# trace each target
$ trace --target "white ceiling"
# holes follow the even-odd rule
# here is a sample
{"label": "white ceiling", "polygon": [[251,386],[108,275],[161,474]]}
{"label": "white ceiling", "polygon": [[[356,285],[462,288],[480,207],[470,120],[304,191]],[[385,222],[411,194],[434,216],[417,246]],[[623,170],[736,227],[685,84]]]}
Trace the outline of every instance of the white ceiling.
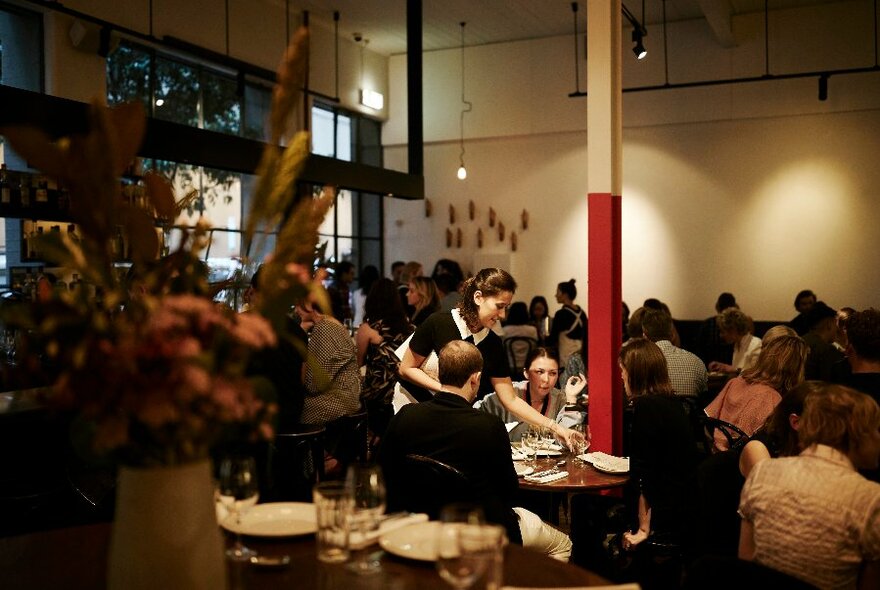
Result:
{"label": "white ceiling", "polygon": [[[465,45],[470,46],[574,34],[574,21],[571,0],[423,0],[423,49],[427,51],[457,47],[461,42],[460,22],[465,21]],[[339,11],[339,35],[350,39],[358,32],[368,43],[368,49],[384,55],[406,53],[406,0],[276,0],[290,3],[291,10],[307,9],[316,23],[332,26],[334,11]],[[710,12],[734,15],[764,11],[765,0],[666,0],[667,21],[672,22],[706,17]],[[645,20],[649,25],[662,22],[663,0],[644,0]],[[836,0],[769,0],[769,10],[806,5],[829,3]],[[577,27],[582,34],[585,30],[587,0],[578,0]],[[643,2],[639,0],[623,0],[635,17],[641,20]]]}

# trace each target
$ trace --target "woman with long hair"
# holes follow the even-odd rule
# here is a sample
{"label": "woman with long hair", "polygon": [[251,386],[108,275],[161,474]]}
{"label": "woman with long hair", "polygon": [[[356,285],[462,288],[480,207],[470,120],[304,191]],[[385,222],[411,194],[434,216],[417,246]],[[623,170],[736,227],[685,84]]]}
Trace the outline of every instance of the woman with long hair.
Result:
{"label": "woman with long hair", "polygon": [[626,395],[632,406],[632,422],[629,441],[631,480],[639,485],[637,513],[638,529],[623,535],[624,549],[632,550],[653,534],[666,540],[681,542],[687,521],[686,516],[689,503],[688,483],[695,467],[695,450],[688,418],[670,383],[666,359],[657,345],[646,338],[637,338],[629,341],[622,347],[618,359]]}
{"label": "woman with long hair", "polygon": [[[804,381],[804,369],[809,348],[799,336],[781,336],[763,345],[755,365],[729,381],[718,395],[704,410],[708,416],[733,424],[750,436],[762,425],[781,399],[783,395]],[[714,437],[714,451],[726,451],[729,445],[724,435],[716,430]]]}
{"label": "woman with long hair", "polygon": [[415,326],[419,326],[432,314],[440,310],[440,301],[438,291],[435,283],[432,278],[423,276],[413,277],[409,282],[407,294],[407,303],[414,311],[411,315],[411,323]]}
{"label": "woman with long hair", "polygon": [[549,306],[545,297],[541,296],[536,296],[532,298],[529,307],[529,323],[537,329],[539,344],[543,345],[549,334],[550,328]]}
{"label": "woman with long hair", "polygon": [[467,280],[462,288],[462,297],[457,308],[448,313],[434,314],[418,327],[403,355],[400,366],[400,374],[403,379],[421,388],[431,391],[442,389],[437,377],[437,353],[449,342],[456,339],[471,340],[482,353],[484,364],[478,396],[481,398],[494,390],[505,408],[520,419],[531,424],[550,428],[568,444],[577,433],[559,425],[553,420],[543,416],[515,393],[506,356],[500,336],[491,330],[499,322],[505,318],[507,309],[510,305],[517,286],[512,276],[504,270],[497,268],[485,268]]}
{"label": "woman with long hair", "polygon": [[799,455],[758,462],[751,470],[742,491],[739,509],[742,519],[738,554],[741,559],[752,560],[820,588],[877,589],[880,585],[880,484],[868,480],[856,470],[877,468],[880,455],[880,407],[870,396],[840,385],[822,384],[821,388],[807,395],[798,427]]}
{"label": "woman with long hair", "polygon": [[[523,375],[525,380],[512,383],[518,397],[523,399],[534,409],[546,417],[552,419],[558,423],[574,425],[583,422],[583,417],[578,411],[566,411],[566,404],[574,405],[586,385],[586,380],[583,374],[570,377],[564,385],[564,392],[557,387],[560,370],[558,354],[553,348],[539,347],[532,350],[525,360]],[[474,405],[481,410],[497,415],[506,423],[514,421],[511,415],[501,404],[496,394],[492,393]],[[511,441],[519,441],[526,426],[521,424],[509,432]]]}
{"label": "woman with long hair", "polygon": [[359,327],[356,334],[356,341],[358,365],[366,368],[361,391],[361,397],[368,411],[371,430],[379,436],[383,433],[392,414],[391,407],[391,399],[396,381],[399,361],[394,352],[414,330],[407,317],[394,282],[386,278],[381,278],[375,282],[365,301],[365,320]]}

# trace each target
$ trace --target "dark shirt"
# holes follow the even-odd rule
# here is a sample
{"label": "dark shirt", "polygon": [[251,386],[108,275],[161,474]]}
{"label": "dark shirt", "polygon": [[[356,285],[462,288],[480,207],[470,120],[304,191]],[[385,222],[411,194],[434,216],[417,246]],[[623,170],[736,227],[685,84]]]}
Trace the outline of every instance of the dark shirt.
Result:
{"label": "dark shirt", "polygon": [[690,496],[689,492],[696,464],[695,447],[688,418],[681,403],[672,396],[656,395],[637,396],[633,403],[630,450],[631,454],[631,479],[638,482],[641,490],[652,509],[651,526],[653,530],[664,533],[682,534],[687,521],[686,517]]}
{"label": "dark shirt", "polygon": [[789,322],[790,327],[796,331],[799,336],[804,336],[809,331],[810,327],[808,323],[807,317],[804,313],[800,313]]}
{"label": "dark shirt", "polygon": [[[844,383],[845,385],[871,396],[880,405],[880,373],[852,373]],[[872,470],[861,470],[860,473],[869,479],[876,482],[880,482],[880,469],[874,469]]]}
{"label": "dark shirt", "polygon": [[353,319],[353,315],[350,303],[350,290],[348,284],[338,280],[334,280],[327,288],[327,292],[330,300],[333,316],[341,322],[347,319],[349,320]]}
{"label": "dark shirt", "polygon": [[559,335],[564,335],[574,340],[582,340],[581,355],[586,365],[586,358],[588,347],[588,318],[582,307],[575,308],[565,305],[557,311],[553,318],[551,331],[547,338],[547,344],[559,349]]}
{"label": "dark shirt", "polygon": [[831,344],[826,342],[813,332],[810,332],[803,336],[803,340],[807,343],[810,349],[805,366],[805,380],[819,380],[829,382],[833,381],[835,374],[835,365],[843,359],[844,355],[836,348]]}
{"label": "dark shirt", "polygon": [[251,354],[246,372],[249,377],[261,377],[267,379],[273,386],[278,405],[278,432],[287,432],[291,426],[299,424],[304,403],[305,389],[302,379],[302,370],[303,358],[293,342],[298,342],[305,346],[309,337],[297,323],[291,320],[287,325],[287,334],[279,334],[276,346],[256,350]]}
{"label": "dark shirt", "polygon": [[387,486],[389,509],[406,509],[407,503],[404,490],[409,489],[405,480],[408,476],[404,460],[407,454],[419,454],[441,461],[463,472],[473,490],[473,502],[482,506],[488,521],[506,526],[509,538],[521,540],[517,518],[512,510],[518,487],[518,479],[512,463],[509,439],[503,423],[495,416],[476,410],[461,396],[441,391],[428,401],[404,406],[392,419],[383,438],[380,453],[380,460]]}
{"label": "dark shirt", "polygon": [[695,352],[706,364],[713,361],[717,361],[730,364],[732,360],[733,348],[733,344],[727,344],[721,339],[716,320],[717,316],[712,316],[703,321],[700,326],[696,341]]}
{"label": "dark shirt", "polygon": [[[462,340],[461,335],[450,312],[438,312],[433,314],[417,328],[410,343],[410,347],[413,352],[425,357],[429,356],[432,351],[438,354],[445,345],[454,340]],[[476,345],[483,358],[483,368],[479,392],[481,398],[495,390],[490,379],[509,377],[510,371],[501,338],[489,329],[487,336]],[[408,391],[411,386],[406,385]]]}

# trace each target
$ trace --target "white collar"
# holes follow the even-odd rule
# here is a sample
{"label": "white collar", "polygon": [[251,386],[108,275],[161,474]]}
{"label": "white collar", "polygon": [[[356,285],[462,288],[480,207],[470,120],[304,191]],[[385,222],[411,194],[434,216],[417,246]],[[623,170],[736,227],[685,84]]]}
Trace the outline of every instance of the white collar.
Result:
{"label": "white collar", "polygon": [[484,327],[477,333],[472,333],[469,329],[466,322],[462,317],[458,309],[459,308],[453,308],[451,312],[453,320],[459,331],[461,339],[465,339],[468,337],[473,337],[474,345],[479,345],[480,342],[488,336],[489,330],[488,328]]}

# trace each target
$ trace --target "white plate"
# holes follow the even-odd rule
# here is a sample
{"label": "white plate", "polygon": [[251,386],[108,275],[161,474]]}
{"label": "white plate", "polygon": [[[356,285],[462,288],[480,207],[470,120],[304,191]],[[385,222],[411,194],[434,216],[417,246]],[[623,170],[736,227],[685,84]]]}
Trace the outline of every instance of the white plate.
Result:
{"label": "white plate", "polygon": [[435,535],[441,523],[437,521],[428,521],[397,529],[383,535],[379,539],[379,545],[386,551],[397,556],[420,561],[436,561]]}
{"label": "white plate", "polygon": [[282,502],[274,503],[259,504],[248,509],[242,514],[239,526],[232,517],[221,520],[221,526],[232,532],[246,535],[268,537],[280,537],[304,535],[314,533],[317,529],[315,505],[310,503]]}
{"label": "white plate", "polygon": [[515,470],[518,476],[521,477],[529,475],[535,471],[533,467],[517,463],[514,463]]}

